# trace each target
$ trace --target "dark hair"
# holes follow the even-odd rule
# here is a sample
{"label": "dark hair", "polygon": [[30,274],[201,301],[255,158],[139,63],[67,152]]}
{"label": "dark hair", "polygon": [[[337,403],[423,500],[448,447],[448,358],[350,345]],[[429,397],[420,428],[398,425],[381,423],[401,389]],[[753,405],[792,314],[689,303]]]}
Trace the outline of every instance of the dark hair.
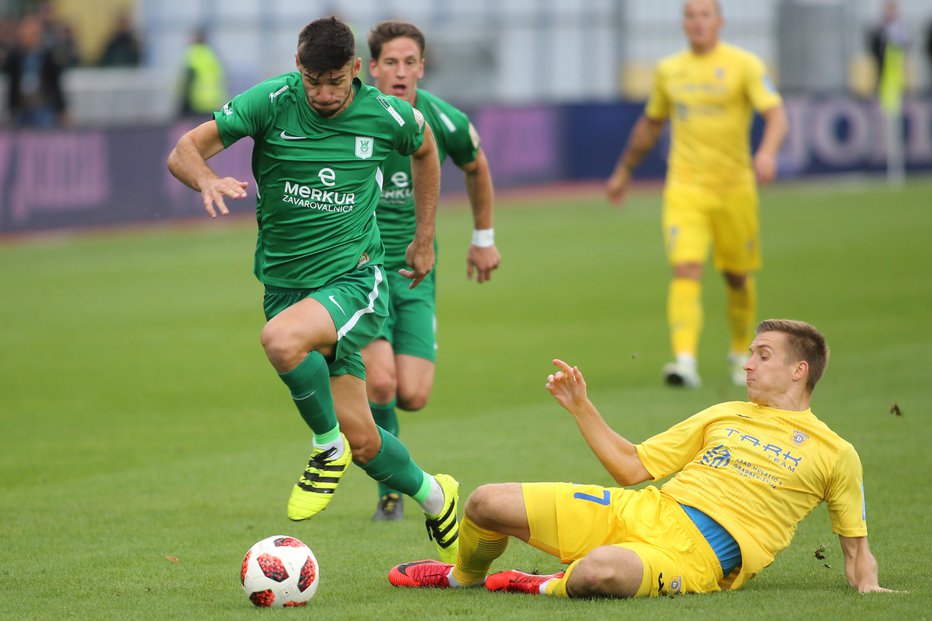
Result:
{"label": "dark hair", "polygon": [[355,38],[350,28],[335,17],[329,17],[316,20],[305,26],[299,35],[297,51],[298,59],[305,70],[314,73],[320,73],[340,69],[355,58]]}
{"label": "dark hair", "polygon": [[807,388],[810,395],[827,367],[830,352],[824,336],[813,326],[801,321],[777,319],[771,319],[760,322],[755,330],[758,335],[764,332],[778,332],[787,336],[788,355],[794,355],[797,360],[805,360],[809,366],[809,374],[807,380]]}
{"label": "dark hair", "polygon": [[377,62],[380,57],[383,45],[387,42],[397,38],[406,37],[415,41],[419,48],[422,57],[424,54],[426,45],[423,33],[414,25],[408,22],[394,21],[383,21],[372,28],[368,38],[368,43],[371,59]]}

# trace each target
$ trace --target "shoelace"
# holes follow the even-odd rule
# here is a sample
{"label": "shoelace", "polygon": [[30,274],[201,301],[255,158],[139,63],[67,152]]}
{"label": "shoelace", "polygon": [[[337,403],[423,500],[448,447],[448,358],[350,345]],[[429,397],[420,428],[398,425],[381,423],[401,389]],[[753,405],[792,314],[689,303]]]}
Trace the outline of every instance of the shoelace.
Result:
{"label": "shoelace", "polygon": [[314,468],[318,468],[324,466],[332,457],[337,451],[336,447],[332,447],[315,455],[309,460],[306,472]]}
{"label": "shoelace", "polygon": [[419,568],[419,575],[414,578],[422,584],[427,584],[436,585],[447,579],[449,568],[444,566],[436,567],[432,566],[428,568],[423,567]]}

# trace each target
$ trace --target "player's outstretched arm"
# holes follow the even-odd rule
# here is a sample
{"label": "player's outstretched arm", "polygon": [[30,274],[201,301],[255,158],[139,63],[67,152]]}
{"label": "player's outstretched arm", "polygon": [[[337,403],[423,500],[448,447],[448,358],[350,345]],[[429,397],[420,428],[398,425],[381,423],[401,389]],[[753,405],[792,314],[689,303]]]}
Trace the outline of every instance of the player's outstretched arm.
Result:
{"label": "player's outstretched arm", "polygon": [[500,263],[500,255],[494,242],[493,223],[493,214],[494,192],[491,174],[487,159],[480,147],[475,160],[461,167],[465,176],[465,183],[473,216],[474,231],[473,238],[467,254],[467,278],[472,279],[475,272],[477,282],[481,284],[490,280],[492,271],[498,268]]}
{"label": "player's outstretched arm", "polygon": [[883,592],[897,592],[879,586],[878,577],[878,569],[876,561],[869,549],[867,537],[849,537],[839,536],[845,562],[845,572],[848,583],[862,593]]}
{"label": "player's outstretched arm", "polygon": [[621,204],[624,200],[630,183],[632,173],[655,145],[665,124],[666,120],[653,119],[643,114],[635,124],[627,143],[611,175],[606,182],[606,195],[610,201]]}
{"label": "player's outstretched arm", "polygon": [[401,275],[411,280],[410,288],[416,287],[433,268],[435,259],[434,244],[436,209],[439,198],[440,178],[440,164],[435,139],[429,125],[425,124],[423,144],[411,157],[412,178],[415,206],[415,216],[416,228],[414,238],[406,251],[406,261],[411,270],[399,270]]}
{"label": "player's outstretched arm", "polygon": [[169,155],[167,161],[168,170],[188,187],[201,192],[205,209],[211,217],[216,217],[218,209],[222,215],[227,215],[229,211],[224,202],[224,197],[237,199],[246,197],[245,189],[249,184],[231,177],[221,178],[208,166],[207,160],[224,149],[215,120],[210,120],[184,134]]}
{"label": "player's outstretched arm", "polygon": [[634,485],[652,478],[639,459],[635,446],[608,426],[592,402],[588,399],[585,379],[577,367],[571,367],[562,360],[554,359],[553,363],[560,370],[548,376],[546,387],[560,405],[572,414],[586,442],[615,481],[622,485]]}

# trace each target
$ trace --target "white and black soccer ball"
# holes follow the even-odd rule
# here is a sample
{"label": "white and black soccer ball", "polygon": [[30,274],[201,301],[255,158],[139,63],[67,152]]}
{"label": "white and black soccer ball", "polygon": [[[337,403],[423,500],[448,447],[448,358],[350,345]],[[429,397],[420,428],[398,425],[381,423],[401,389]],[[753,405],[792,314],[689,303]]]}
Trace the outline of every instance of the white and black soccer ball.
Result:
{"label": "white and black soccer ball", "polygon": [[316,559],[309,547],[297,538],[281,535],[277,535],[263,539],[252,546],[247,552],[242,562],[241,575],[242,586],[248,598],[256,607],[288,607],[305,605],[316,593],[319,583],[319,567]]}

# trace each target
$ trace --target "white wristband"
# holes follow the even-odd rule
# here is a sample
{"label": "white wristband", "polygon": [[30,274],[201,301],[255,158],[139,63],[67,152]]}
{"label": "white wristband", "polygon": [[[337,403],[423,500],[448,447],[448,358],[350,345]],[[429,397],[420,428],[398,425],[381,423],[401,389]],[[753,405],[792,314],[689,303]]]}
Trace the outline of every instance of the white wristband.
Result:
{"label": "white wristband", "polygon": [[472,245],[479,247],[489,247],[494,245],[494,231],[493,227],[488,229],[474,229],[472,236]]}

